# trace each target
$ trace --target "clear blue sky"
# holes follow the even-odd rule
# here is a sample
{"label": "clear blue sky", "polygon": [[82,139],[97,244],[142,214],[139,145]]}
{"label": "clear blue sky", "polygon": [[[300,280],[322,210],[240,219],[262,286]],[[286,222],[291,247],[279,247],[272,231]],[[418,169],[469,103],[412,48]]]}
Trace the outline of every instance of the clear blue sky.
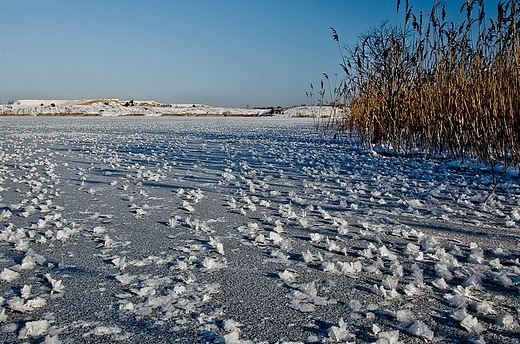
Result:
{"label": "clear blue sky", "polygon": [[[204,103],[217,106],[286,106],[310,103],[305,94],[311,83],[319,84],[323,72],[341,77],[340,58],[337,45],[332,39],[331,26],[336,29],[343,44],[353,45],[361,33],[387,19],[396,22],[396,1],[352,0],[205,0],[126,0],[1,0],[0,9],[0,102],[21,99],[89,99],[93,98],[152,99],[167,103]],[[409,0],[415,8],[429,11],[435,0]],[[457,21],[461,0],[447,0],[449,12]],[[497,1],[488,1],[488,12],[492,12]]]}

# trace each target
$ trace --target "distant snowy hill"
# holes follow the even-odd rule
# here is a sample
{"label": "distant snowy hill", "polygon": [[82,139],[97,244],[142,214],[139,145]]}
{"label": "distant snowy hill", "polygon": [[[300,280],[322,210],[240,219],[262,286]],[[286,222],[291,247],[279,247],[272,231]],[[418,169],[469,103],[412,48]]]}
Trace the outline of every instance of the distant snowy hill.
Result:
{"label": "distant snowy hill", "polygon": [[300,117],[330,117],[333,113],[333,109],[329,107],[303,106],[290,108],[275,112],[270,109],[262,109],[254,108],[250,109],[238,108],[214,107],[202,104],[164,104],[154,100],[140,101],[133,100],[127,101],[116,99],[94,99],[92,100],[20,100],[8,105],[0,105],[0,115],[29,116],[245,116],[265,116]]}

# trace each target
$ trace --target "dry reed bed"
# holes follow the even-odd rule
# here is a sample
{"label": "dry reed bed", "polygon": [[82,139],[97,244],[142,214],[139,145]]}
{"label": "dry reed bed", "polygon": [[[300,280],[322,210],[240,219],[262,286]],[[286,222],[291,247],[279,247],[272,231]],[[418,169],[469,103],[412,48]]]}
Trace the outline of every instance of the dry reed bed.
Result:
{"label": "dry reed bed", "polygon": [[[416,15],[406,0],[403,25],[396,26],[386,23],[365,33],[353,48],[342,49],[336,31],[332,28],[334,38],[340,48],[346,79],[332,92],[329,85],[332,105],[348,109],[343,114],[319,123],[321,130],[332,131],[337,135],[361,137],[362,144],[371,147],[378,145],[404,155],[417,148],[430,153],[442,153],[463,161],[472,157],[495,168],[496,164],[518,168],[520,162],[519,117],[520,94],[519,45],[518,29],[520,18],[517,0],[499,1],[497,19],[486,19],[483,0],[465,1],[460,10],[466,20],[458,24],[446,20],[446,3],[439,0],[429,13]],[[326,89],[322,81],[319,94],[322,102]],[[398,19],[401,5],[399,0],[397,5]]]}

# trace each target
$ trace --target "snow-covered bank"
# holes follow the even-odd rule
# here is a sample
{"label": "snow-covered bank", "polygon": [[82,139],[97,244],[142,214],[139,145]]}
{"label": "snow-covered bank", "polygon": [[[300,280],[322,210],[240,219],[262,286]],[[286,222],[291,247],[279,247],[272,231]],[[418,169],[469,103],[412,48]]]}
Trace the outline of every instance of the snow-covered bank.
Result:
{"label": "snow-covered bank", "polygon": [[162,104],[156,101],[122,101],[118,99],[101,99],[97,100],[20,100],[10,105],[0,105],[0,115],[33,116],[263,116],[268,110],[256,109],[245,109],[233,108],[213,107],[201,104]]}
{"label": "snow-covered bank", "polygon": [[476,343],[517,343],[520,317],[520,187],[518,180],[508,176],[487,203],[482,203],[491,189],[491,176],[477,168],[462,169],[441,160],[387,158],[337,143],[327,144],[316,138],[313,119],[257,118],[35,118],[9,117],[0,120],[0,342],[42,343],[114,342],[125,343],[406,343],[443,342]]}
{"label": "snow-covered bank", "polygon": [[235,116],[250,117],[269,116],[298,117],[316,117],[331,116],[331,107],[303,106],[274,111],[274,109],[260,109],[216,107],[200,104],[162,104],[156,101],[122,101],[118,99],[98,99],[96,100],[20,100],[8,105],[0,105],[0,115],[10,116]]}

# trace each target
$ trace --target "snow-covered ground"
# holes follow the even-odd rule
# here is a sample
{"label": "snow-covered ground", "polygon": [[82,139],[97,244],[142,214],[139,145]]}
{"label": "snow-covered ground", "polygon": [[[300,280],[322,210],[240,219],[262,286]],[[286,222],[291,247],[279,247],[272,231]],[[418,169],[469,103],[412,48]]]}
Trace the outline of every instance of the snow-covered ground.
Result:
{"label": "snow-covered ground", "polygon": [[509,174],[486,203],[482,203],[491,189],[491,174],[477,166],[462,166],[440,159],[384,157],[340,143],[326,143],[316,137],[313,119],[255,118],[72,118],[0,117],[0,341],[8,343],[277,343],[417,343],[428,342],[517,343],[519,338],[520,294],[520,187],[518,177]]}
{"label": "snow-covered ground", "polygon": [[[269,109],[214,107],[202,104],[162,104],[156,101],[122,101],[118,99],[97,99],[95,100],[20,100],[8,105],[0,105],[0,115],[33,116],[236,116],[248,117],[271,116],[273,112]],[[300,106],[286,109],[275,115],[286,117],[300,117],[329,116],[333,111],[332,107]]]}

